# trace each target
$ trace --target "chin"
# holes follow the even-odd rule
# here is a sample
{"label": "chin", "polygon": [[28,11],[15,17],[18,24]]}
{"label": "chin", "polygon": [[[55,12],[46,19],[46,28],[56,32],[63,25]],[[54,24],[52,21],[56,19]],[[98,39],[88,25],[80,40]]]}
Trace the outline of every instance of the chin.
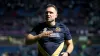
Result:
{"label": "chin", "polygon": [[50,18],[45,21],[47,22],[51,22],[55,20],[51,20]]}
{"label": "chin", "polygon": [[46,20],[46,22],[53,22],[50,20]]}
{"label": "chin", "polygon": [[55,20],[50,20],[47,22],[53,22]]}

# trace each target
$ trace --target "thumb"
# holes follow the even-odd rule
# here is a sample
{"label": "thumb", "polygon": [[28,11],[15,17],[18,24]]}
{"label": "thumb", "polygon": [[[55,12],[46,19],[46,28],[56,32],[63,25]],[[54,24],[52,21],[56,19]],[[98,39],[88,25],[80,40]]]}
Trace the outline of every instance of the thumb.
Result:
{"label": "thumb", "polygon": [[60,54],[63,55],[65,53],[63,52]]}

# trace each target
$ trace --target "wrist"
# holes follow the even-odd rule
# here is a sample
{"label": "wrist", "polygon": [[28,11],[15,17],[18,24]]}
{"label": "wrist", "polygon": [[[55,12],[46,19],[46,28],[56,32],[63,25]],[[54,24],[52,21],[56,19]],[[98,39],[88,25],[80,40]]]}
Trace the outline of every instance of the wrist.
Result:
{"label": "wrist", "polygon": [[65,54],[68,56],[70,56],[70,53],[67,52],[63,52],[61,53],[62,55]]}
{"label": "wrist", "polygon": [[70,53],[69,52],[65,52],[69,55],[67,56],[70,56]]}
{"label": "wrist", "polygon": [[39,38],[41,38],[42,37],[40,33],[39,35],[36,36]]}

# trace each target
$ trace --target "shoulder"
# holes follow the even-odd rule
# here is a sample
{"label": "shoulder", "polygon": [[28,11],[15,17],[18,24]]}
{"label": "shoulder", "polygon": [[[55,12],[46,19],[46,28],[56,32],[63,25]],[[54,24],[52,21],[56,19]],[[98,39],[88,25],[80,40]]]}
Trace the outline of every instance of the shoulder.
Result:
{"label": "shoulder", "polygon": [[66,28],[68,28],[66,24],[65,26],[65,24],[61,22],[57,22],[58,26]]}
{"label": "shoulder", "polygon": [[69,30],[68,26],[61,22],[59,22],[59,27],[63,28],[65,32],[66,31],[70,31]]}

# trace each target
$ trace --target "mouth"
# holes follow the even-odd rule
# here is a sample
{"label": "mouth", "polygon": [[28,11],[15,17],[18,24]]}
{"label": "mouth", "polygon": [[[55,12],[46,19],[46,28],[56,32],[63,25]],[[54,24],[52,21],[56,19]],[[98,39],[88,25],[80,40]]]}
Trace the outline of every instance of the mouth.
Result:
{"label": "mouth", "polygon": [[47,16],[46,21],[51,21],[50,17],[48,17]]}
{"label": "mouth", "polygon": [[47,21],[50,17],[48,16],[46,17]]}
{"label": "mouth", "polygon": [[47,18],[50,18],[50,16],[47,16]]}

